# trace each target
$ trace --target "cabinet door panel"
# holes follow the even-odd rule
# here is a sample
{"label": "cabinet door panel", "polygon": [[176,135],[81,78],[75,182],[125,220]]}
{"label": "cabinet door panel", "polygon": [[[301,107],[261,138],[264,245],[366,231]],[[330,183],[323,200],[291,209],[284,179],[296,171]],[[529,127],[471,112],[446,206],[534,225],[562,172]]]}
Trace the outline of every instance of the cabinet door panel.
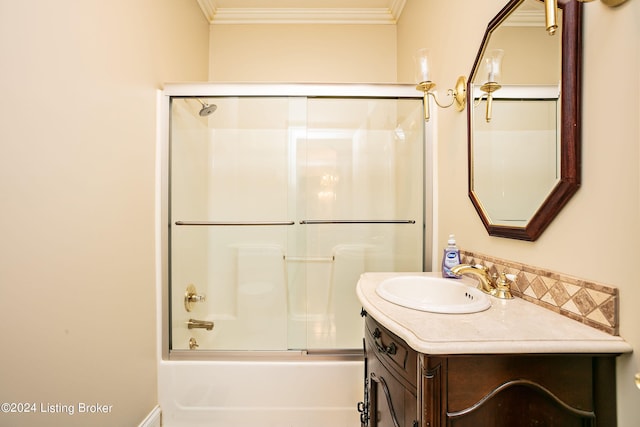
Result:
{"label": "cabinet door panel", "polygon": [[525,383],[518,383],[511,386],[507,386],[470,409],[456,413],[447,413],[447,425],[453,427],[474,427],[481,426],[506,427],[518,426],[523,427],[536,427],[540,426],[553,427],[590,427],[595,426],[595,415],[591,412],[581,411],[568,407],[546,391]]}
{"label": "cabinet door panel", "polygon": [[392,377],[379,376],[371,372],[370,377],[371,390],[370,388],[371,410],[370,417],[370,427],[415,427],[417,424],[417,399],[415,395],[408,390]]}
{"label": "cabinet door panel", "polygon": [[402,419],[399,419],[398,414],[403,418],[404,408],[404,395],[402,386],[392,378],[381,376],[371,373],[370,376],[370,387],[371,411],[370,415],[371,423],[371,427],[402,427]]}

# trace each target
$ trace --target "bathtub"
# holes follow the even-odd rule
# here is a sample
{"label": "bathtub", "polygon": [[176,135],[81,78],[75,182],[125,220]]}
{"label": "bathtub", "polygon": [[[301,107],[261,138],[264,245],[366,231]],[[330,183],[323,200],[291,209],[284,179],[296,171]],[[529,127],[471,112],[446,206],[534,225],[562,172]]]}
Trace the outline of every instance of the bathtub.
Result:
{"label": "bathtub", "polygon": [[163,427],[247,427],[251,426],[270,427],[360,427],[357,403],[363,400],[363,361],[170,361],[162,360],[159,364],[158,387]]}

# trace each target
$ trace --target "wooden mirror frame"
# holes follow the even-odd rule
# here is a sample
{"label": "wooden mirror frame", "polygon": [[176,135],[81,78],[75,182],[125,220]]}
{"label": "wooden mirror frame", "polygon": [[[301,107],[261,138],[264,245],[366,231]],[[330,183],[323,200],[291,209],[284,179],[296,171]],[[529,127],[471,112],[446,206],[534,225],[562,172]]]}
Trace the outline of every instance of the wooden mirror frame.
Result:
{"label": "wooden mirror frame", "polygon": [[[560,125],[560,179],[524,227],[509,226],[492,224],[473,190],[473,169],[472,146],[473,125],[472,120],[473,96],[467,96],[468,146],[468,180],[469,196],[489,235],[522,240],[535,241],[580,187],[581,175],[581,79],[582,57],[582,4],[576,0],[558,0],[558,7],[563,11],[562,18],[561,102]],[[488,25],[467,83],[467,93],[472,93],[473,77],[481,65],[482,58],[492,33],[523,0],[511,0]]]}

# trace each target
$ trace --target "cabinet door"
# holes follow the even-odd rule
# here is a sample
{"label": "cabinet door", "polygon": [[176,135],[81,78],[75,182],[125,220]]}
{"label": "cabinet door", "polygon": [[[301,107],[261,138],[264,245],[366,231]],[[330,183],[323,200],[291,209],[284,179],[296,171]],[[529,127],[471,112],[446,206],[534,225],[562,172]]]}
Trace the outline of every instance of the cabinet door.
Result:
{"label": "cabinet door", "polygon": [[408,390],[399,382],[393,377],[378,375],[372,372],[369,379],[370,383],[370,422],[369,427],[413,427],[417,426],[416,414],[417,404],[416,396]]}
{"label": "cabinet door", "polygon": [[417,398],[415,390],[409,389],[386,368],[378,358],[376,352],[371,347],[369,342],[366,346],[367,351],[368,393],[368,410],[369,422],[368,427],[417,427]]}

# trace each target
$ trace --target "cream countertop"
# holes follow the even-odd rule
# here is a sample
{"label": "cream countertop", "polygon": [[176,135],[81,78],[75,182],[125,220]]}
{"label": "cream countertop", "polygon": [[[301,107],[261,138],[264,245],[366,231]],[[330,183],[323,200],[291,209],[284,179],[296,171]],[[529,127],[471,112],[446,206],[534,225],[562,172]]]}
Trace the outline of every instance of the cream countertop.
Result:
{"label": "cream countertop", "polygon": [[[470,314],[443,314],[424,312],[403,307],[384,300],[375,291],[380,282],[388,278],[404,275],[420,275],[442,277],[439,272],[429,273],[362,273],[356,288],[357,295],[364,309],[381,324],[405,341],[416,351],[430,355],[445,354],[563,353],[629,353],[633,349],[622,338],[610,335],[519,298],[504,301],[490,296],[492,305],[488,310]],[[475,280],[463,276],[462,282],[475,287]]]}

